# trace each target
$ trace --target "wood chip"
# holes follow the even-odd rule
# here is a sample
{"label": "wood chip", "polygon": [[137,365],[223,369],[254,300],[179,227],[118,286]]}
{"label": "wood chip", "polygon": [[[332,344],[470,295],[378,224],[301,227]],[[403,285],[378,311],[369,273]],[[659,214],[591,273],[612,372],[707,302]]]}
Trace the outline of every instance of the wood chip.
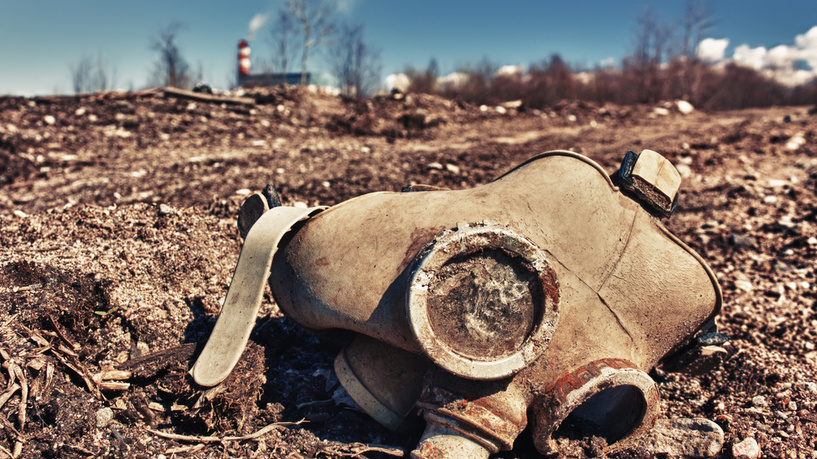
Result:
{"label": "wood chip", "polygon": [[102,381],[97,384],[99,389],[113,391],[127,391],[130,387],[130,383],[118,381]]}
{"label": "wood chip", "polygon": [[122,381],[130,379],[133,375],[131,371],[122,370],[116,369],[106,369],[98,373],[93,376],[93,380],[96,382],[101,382],[105,380]]}
{"label": "wood chip", "polygon": [[60,338],[69,346],[75,351],[79,351],[81,347],[79,344],[70,339],[59,324],[54,320],[52,316],[49,315],[48,318],[54,329]]}
{"label": "wood chip", "polygon": [[223,103],[237,105],[255,105],[255,99],[246,97],[230,97],[205,94],[176,88],[166,87],[163,90],[166,95],[204,102],[211,103]]}
{"label": "wood chip", "polygon": [[7,390],[1,395],[0,396],[0,408],[2,408],[9,399],[13,396],[16,391],[20,389],[20,385],[15,383]]}
{"label": "wood chip", "polygon": [[62,355],[52,348],[52,354],[64,365],[76,373],[84,382],[89,391],[99,400],[105,400],[105,398],[100,391],[96,384],[81,364],[77,361],[69,362],[68,358]]}
{"label": "wood chip", "polygon": [[203,444],[192,445],[182,446],[171,448],[165,451],[166,455],[174,454],[187,453],[194,453],[204,449],[205,445]]}
{"label": "wood chip", "polygon": [[218,443],[230,441],[243,441],[260,437],[273,430],[279,427],[299,425],[308,421],[302,420],[297,422],[280,422],[271,424],[253,433],[242,436],[227,436],[223,437],[207,436],[195,436],[167,433],[147,428],[146,431],[163,438],[180,441],[203,443]]}
{"label": "wood chip", "polygon": [[131,371],[133,376],[142,378],[154,376],[159,371],[173,365],[190,359],[194,353],[196,348],[196,343],[189,343],[155,352],[138,358],[129,360],[117,366],[117,369],[122,370]]}

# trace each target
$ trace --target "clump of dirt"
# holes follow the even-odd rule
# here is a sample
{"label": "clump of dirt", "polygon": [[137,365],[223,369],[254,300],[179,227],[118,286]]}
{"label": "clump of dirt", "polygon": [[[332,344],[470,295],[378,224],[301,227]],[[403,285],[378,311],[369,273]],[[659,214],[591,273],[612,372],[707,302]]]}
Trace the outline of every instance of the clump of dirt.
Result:
{"label": "clump of dirt", "polygon": [[[627,150],[655,149],[674,163],[684,178],[678,211],[665,224],[712,266],[723,288],[725,302],[717,326],[730,337],[726,361],[709,373],[694,376],[657,369],[651,374],[661,388],[663,415],[670,417],[706,417],[725,430],[725,446],[719,457],[730,457],[731,445],[754,436],[766,457],[811,456],[817,448],[817,327],[817,117],[801,106],[718,113],[659,111],[650,106],[625,107],[568,102],[538,112],[512,103],[496,107],[475,107],[430,96],[385,96],[366,101],[337,97],[301,88],[251,88],[239,94],[250,102],[205,101],[161,90],[43,98],[0,97],[0,377],[1,451],[20,451],[20,457],[151,457],[189,454],[202,457],[378,457],[400,455],[414,447],[421,432],[397,435],[382,428],[345,400],[331,366],[338,347],[320,340],[284,318],[267,292],[253,336],[238,366],[224,385],[212,390],[196,386],[186,371],[212,329],[241,248],[235,221],[239,204],[251,193],[273,183],[286,204],[331,205],[364,193],[424,184],[460,190],[490,181],[519,163],[545,150],[568,149],[588,155],[612,174]],[[528,432],[502,458],[538,458]],[[599,454],[602,446],[587,438],[564,441],[578,456]],[[636,448],[617,453],[617,457],[642,457],[655,453]]]}

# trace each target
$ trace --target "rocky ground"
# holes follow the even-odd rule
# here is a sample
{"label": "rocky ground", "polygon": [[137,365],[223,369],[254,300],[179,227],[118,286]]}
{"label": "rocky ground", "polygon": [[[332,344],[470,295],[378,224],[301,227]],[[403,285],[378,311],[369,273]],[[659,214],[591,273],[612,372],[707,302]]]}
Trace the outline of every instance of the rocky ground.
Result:
{"label": "rocky ground", "polygon": [[[707,260],[721,281],[725,301],[718,328],[731,337],[723,364],[701,377],[657,369],[651,375],[659,382],[664,417],[703,417],[718,423],[726,435],[719,457],[729,458],[753,437],[764,457],[817,458],[817,267],[817,116],[806,107],[784,107],[720,113],[680,113],[675,105],[627,107],[566,102],[543,112],[516,107],[478,107],[421,95],[363,101],[348,100],[300,88],[257,89],[228,100],[198,100],[160,90],[129,94],[110,93],[48,98],[0,97],[0,457],[394,457],[411,449],[420,434],[396,435],[383,429],[338,397],[331,364],[337,351],[284,318],[267,294],[251,343],[227,383],[207,392],[195,387],[186,373],[197,344],[205,342],[227,289],[241,245],[234,218],[245,196],[272,182],[286,204],[331,205],[363,193],[421,183],[459,189],[485,183],[539,152],[567,148],[587,155],[613,173],[627,150],[655,149],[670,159],[684,176],[679,208],[666,225]],[[529,435],[523,434],[505,458],[537,458]],[[650,457],[661,453],[634,447],[618,457]]]}

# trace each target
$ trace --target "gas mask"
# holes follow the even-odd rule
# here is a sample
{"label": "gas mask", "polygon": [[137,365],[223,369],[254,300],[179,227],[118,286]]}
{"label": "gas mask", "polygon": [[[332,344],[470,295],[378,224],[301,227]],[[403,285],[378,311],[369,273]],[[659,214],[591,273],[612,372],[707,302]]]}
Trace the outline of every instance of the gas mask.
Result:
{"label": "gas mask", "polygon": [[598,164],[576,153],[558,150],[536,156],[490,183],[467,190],[449,190],[419,187],[363,195],[326,209],[283,207],[270,195],[253,195],[243,206],[238,222],[245,240],[228,294],[211,336],[191,371],[198,385],[213,386],[224,380],[237,362],[250,335],[267,281],[277,305],[291,320],[314,332],[345,337],[348,344],[334,362],[340,384],[367,414],[389,429],[400,430],[419,407],[427,424],[413,456],[417,458],[482,458],[513,447],[514,440],[530,424],[535,447],[543,454],[559,453],[552,434],[566,425],[605,439],[610,453],[653,426],[659,414],[659,391],[647,372],[663,357],[686,343],[719,312],[722,300],[717,280],[702,258],[670,233],[658,220],[674,210],[681,178],[670,162],[652,150],[628,154],[612,180]]}

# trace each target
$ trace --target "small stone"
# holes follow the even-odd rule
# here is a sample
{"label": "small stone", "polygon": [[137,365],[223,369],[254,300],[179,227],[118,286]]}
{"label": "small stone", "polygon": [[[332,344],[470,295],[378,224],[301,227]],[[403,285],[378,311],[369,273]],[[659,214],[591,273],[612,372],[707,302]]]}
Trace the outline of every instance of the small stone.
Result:
{"label": "small stone", "polygon": [[83,107],[79,107],[81,108],[76,109],[75,114],[77,116],[81,116],[85,114],[87,110]]}
{"label": "small stone", "polygon": [[740,290],[747,291],[745,292],[750,292],[754,289],[753,285],[750,281],[746,280],[742,280],[740,279],[735,281],[735,287]]}
{"label": "small stone", "polygon": [[813,382],[801,382],[796,385],[796,387],[807,392],[813,393],[817,393],[817,383]]}
{"label": "small stone", "polygon": [[734,233],[730,235],[729,240],[730,245],[735,247],[748,248],[753,248],[757,246],[757,239],[751,236],[747,236]]}
{"label": "small stone", "polygon": [[113,419],[114,415],[113,410],[109,407],[105,407],[96,411],[96,427],[100,429],[107,427]]}
{"label": "small stone", "polygon": [[802,133],[798,133],[790,139],[788,141],[785,146],[788,150],[794,151],[798,149],[807,142],[806,141]]}
{"label": "small stone", "polygon": [[797,409],[797,403],[794,401],[792,401],[787,404],[787,409],[791,411],[796,411]]}
{"label": "small stone", "polygon": [[691,167],[685,164],[679,164],[677,165],[676,166],[676,170],[677,169],[682,178],[689,178],[692,174],[692,172]]}
{"label": "small stone", "polygon": [[755,439],[750,436],[739,443],[733,445],[732,452],[734,459],[757,459],[760,455],[760,449]]}
{"label": "small stone", "polygon": [[163,203],[159,205],[159,215],[162,216],[172,215],[176,214],[176,210],[172,207],[166,204]]}
{"label": "small stone", "polygon": [[460,172],[460,168],[457,166],[453,164],[446,164],[445,168],[448,171],[455,174],[459,174]]}
{"label": "small stone", "polygon": [[707,419],[701,418],[681,418],[677,419],[659,419],[653,429],[639,440],[638,444],[651,453],[666,455],[673,457],[712,457],[718,454],[722,448],[724,441],[724,432],[719,425]]}
{"label": "small stone", "polygon": [[443,169],[443,165],[441,163],[437,162],[431,162],[433,163],[429,163],[426,167],[428,169],[438,170],[442,170]]}
{"label": "small stone", "polygon": [[687,101],[683,100],[680,100],[676,101],[676,106],[679,112],[685,115],[692,113],[694,109],[693,105]]}
{"label": "small stone", "polygon": [[43,119],[46,124],[51,125],[55,124],[55,122],[56,120],[54,116],[50,115],[46,115]]}
{"label": "small stone", "polygon": [[752,398],[752,405],[756,407],[765,407],[767,406],[767,402],[764,396],[759,395]]}

